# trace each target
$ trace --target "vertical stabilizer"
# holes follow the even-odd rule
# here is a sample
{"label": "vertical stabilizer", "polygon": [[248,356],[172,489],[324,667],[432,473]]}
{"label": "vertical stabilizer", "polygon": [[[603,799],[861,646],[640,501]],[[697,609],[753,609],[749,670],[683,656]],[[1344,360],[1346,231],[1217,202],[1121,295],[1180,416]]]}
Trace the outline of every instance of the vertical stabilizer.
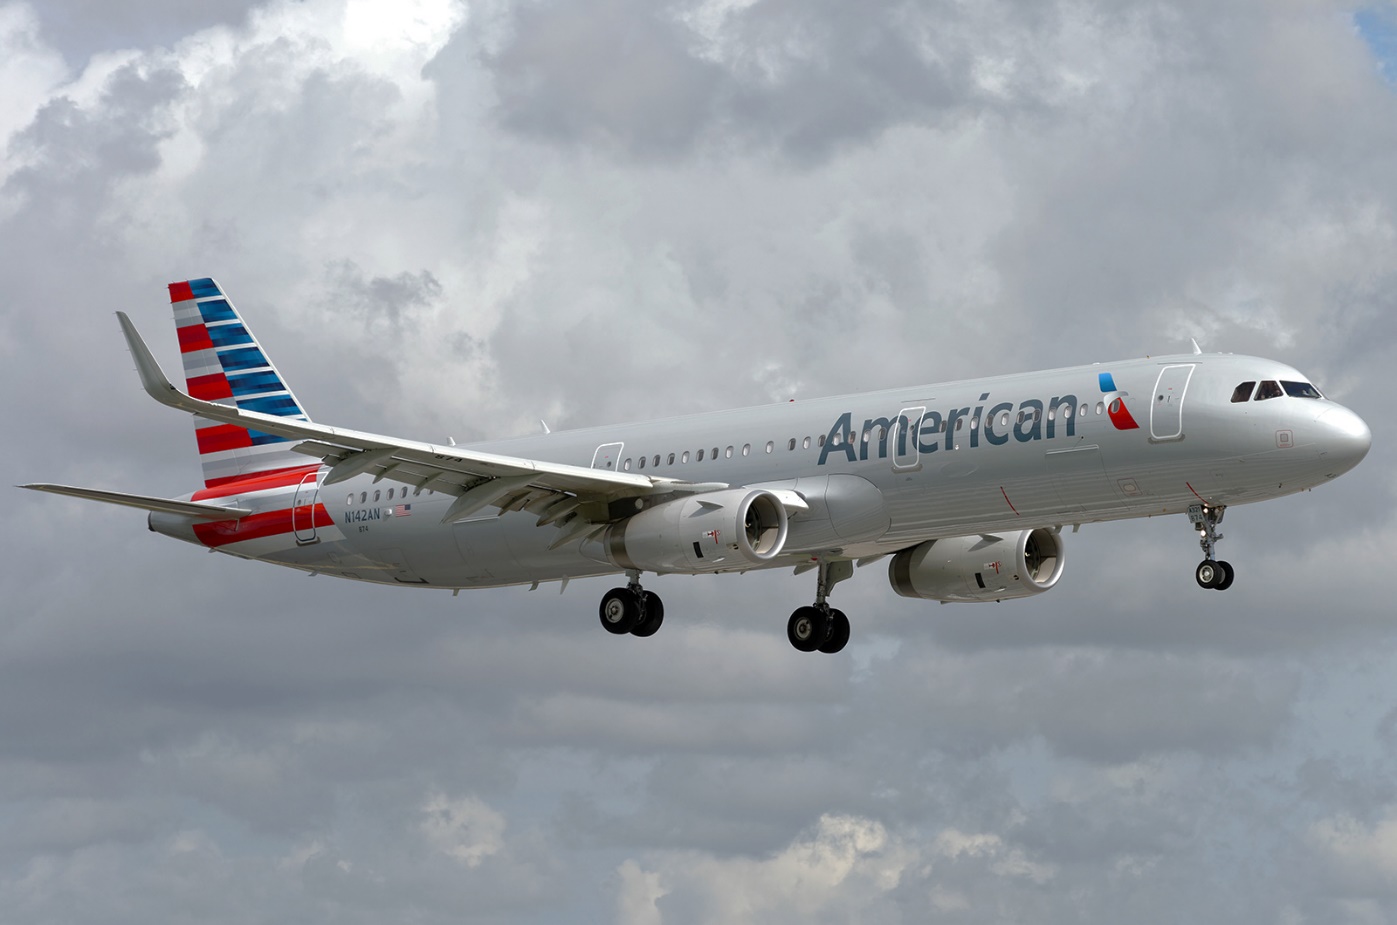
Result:
{"label": "vertical stabilizer", "polygon": [[[189,395],[193,397],[258,412],[302,420],[310,420],[287,385],[214,279],[202,278],[168,284]],[[195,416],[196,436],[206,487],[211,488],[255,474],[306,468],[315,464],[304,455],[292,452],[288,439]]]}

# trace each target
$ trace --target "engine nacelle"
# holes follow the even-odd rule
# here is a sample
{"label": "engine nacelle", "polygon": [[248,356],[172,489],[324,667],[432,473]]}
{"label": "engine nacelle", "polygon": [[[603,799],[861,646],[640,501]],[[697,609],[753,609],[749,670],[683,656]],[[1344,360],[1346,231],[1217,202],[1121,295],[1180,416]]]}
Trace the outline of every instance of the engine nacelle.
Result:
{"label": "engine nacelle", "polygon": [[608,528],[598,539],[584,544],[583,553],[621,568],[655,572],[705,572],[743,569],[763,564],[780,554],[788,534],[787,512],[775,493],[760,489],[729,489],[674,499],[641,511]]}
{"label": "engine nacelle", "polygon": [[1051,529],[1039,528],[1000,535],[983,534],[934,540],[896,554],[890,562],[889,578],[894,590],[901,596],[947,602],[983,602],[1022,598],[1048,590],[1057,582],[1062,572],[1064,559],[1061,535]]}

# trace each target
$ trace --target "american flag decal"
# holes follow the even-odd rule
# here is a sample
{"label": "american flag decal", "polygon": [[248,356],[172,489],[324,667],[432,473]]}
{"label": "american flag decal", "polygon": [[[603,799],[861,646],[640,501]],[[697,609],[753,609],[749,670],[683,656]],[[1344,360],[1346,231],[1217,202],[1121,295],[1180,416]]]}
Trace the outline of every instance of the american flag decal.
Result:
{"label": "american flag decal", "polygon": [[392,507],[392,516],[397,517],[405,517],[411,515],[411,504],[400,504]]}

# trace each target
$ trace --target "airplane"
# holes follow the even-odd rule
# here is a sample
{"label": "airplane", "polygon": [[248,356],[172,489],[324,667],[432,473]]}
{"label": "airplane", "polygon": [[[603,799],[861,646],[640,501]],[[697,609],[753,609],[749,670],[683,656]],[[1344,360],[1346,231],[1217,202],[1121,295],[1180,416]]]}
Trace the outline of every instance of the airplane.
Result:
{"label": "airplane", "polygon": [[1185,514],[1204,551],[1194,578],[1203,589],[1227,590],[1235,569],[1215,554],[1226,509],[1320,486],[1355,467],[1371,448],[1371,430],[1356,413],[1329,399],[1292,367],[1264,358],[1195,352],[935,384],[559,432],[458,446],[424,443],[314,423],[217,282],[202,277],[168,285],[186,379],[183,391],[169,381],[126,313],[116,313],[145,391],[163,405],[192,414],[204,487],[173,499],[44,483],[20,487],[145,509],[150,530],[215,551],[321,574],[388,585],[459,590],[550,582],[621,573],[628,582],[602,596],[598,620],[611,634],[649,637],[663,624],[663,602],[640,583],[642,574],[708,574],[786,567],[816,573],[815,601],[796,609],[787,622],[788,641],[799,651],[838,653],[850,639],[850,619],[828,603],[833,589],[859,567],[887,558],[889,583],[900,596],[942,602],[989,602],[1031,597],[1055,587],[1064,571],[1064,526],[1142,517]]}

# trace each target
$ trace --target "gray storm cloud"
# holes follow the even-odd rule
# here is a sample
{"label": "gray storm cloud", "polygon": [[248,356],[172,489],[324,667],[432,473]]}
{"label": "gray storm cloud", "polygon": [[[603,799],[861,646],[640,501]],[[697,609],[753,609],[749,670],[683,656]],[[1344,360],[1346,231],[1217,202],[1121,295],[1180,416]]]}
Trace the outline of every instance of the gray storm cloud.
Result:
{"label": "gray storm cloud", "polygon": [[855,639],[838,659],[798,658],[779,631],[814,582],[785,574],[658,579],[667,625],[653,640],[614,640],[595,626],[600,581],[450,595],[339,584],[164,543],[134,513],[13,491],[0,579],[0,909],[23,922],[617,921],[625,923],[875,921],[1389,921],[1397,916],[1397,804],[1388,551],[1397,548],[1388,382],[1397,359],[1396,94],[1350,6],[1334,3],[1174,3],[496,2],[337,0],[116,4],[0,4],[0,361],[8,484],[47,480],[174,496],[197,478],[190,424],[142,395],[111,312],[130,311],[167,368],[177,368],[164,283],[216,275],[317,421],[411,437],[460,440],[598,423],[1186,349],[1188,343],[1289,361],[1369,421],[1375,448],[1362,466],[1330,487],[1228,515],[1226,544],[1240,578],[1225,598],[1192,587],[1196,539],[1181,518],[1083,527],[1059,587],[1035,601],[939,607],[895,598],[876,565],[838,588]]}

